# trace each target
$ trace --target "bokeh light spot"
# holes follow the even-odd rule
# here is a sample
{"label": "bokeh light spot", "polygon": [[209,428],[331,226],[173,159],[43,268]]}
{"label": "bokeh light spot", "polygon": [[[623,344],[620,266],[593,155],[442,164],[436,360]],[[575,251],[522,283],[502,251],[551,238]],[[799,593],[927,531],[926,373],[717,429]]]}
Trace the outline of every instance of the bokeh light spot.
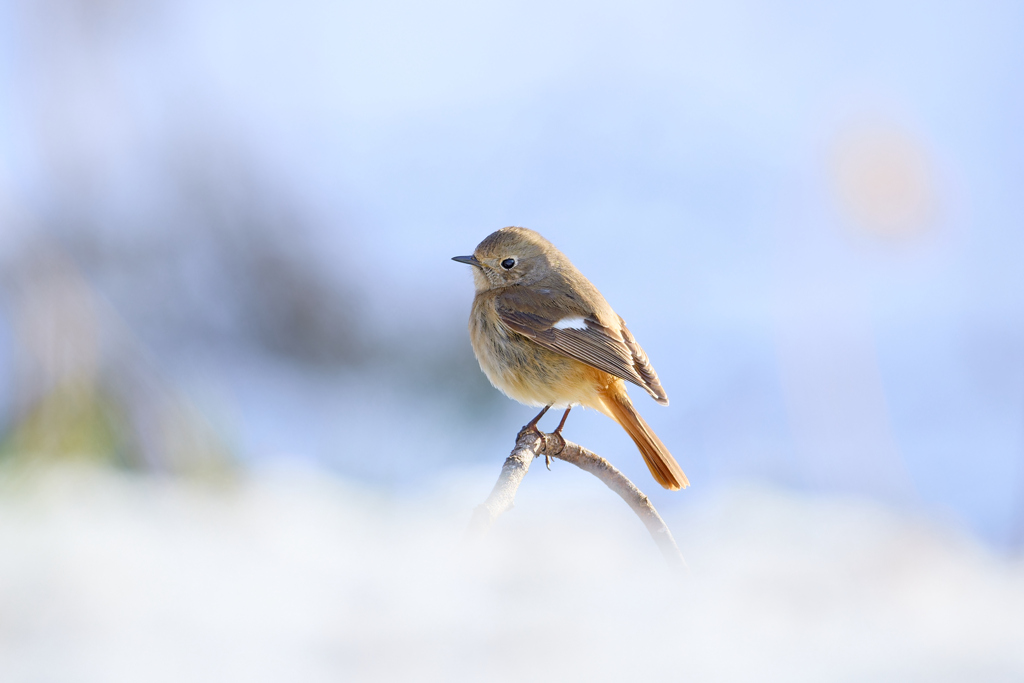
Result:
{"label": "bokeh light spot", "polygon": [[934,218],[936,203],[933,164],[923,143],[910,131],[891,124],[864,124],[849,127],[837,136],[831,155],[831,178],[841,210],[857,229],[888,238],[902,238],[924,233]]}

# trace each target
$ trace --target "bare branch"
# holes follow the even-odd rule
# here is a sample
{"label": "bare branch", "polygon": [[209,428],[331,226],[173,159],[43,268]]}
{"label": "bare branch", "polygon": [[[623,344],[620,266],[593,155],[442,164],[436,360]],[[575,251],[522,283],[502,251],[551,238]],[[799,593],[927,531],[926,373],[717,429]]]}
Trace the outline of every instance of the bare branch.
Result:
{"label": "bare branch", "polygon": [[487,499],[475,509],[466,536],[467,540],[479,539],[485,535],[494,522],[500,515],[513,507],[515,495],[533,460],[541,455],[570,463],[596,476],[625,501],[644,524],[670,566],[678,571],[685,568],[685,561],[668,528],[648,498],[624,475],[604,458],[574,443],[566,441],[559,435],[524,429],[518,434],[516,444],[503,466],[497,482]]}
{"label": "bare branch", "polygon": [[467,540],[474,540],[484,536],[498,516],[513,507],[515,495],[520,484],[532,462],[540,453],[546,440],[543,435],[535,431],[523,429],[519,434],[515,446],[503,466],[497,482],[487,499],[475,509],[466,536]]}

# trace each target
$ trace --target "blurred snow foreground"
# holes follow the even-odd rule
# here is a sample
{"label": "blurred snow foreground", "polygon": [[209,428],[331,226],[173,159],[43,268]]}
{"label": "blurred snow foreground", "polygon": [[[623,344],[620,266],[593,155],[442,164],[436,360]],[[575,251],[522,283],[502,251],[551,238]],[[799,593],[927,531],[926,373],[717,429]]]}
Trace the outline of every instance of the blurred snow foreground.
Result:
{"label": "blurred snow foreground", "polygon": [[614,495],[598,486],[553,487],[539,471],[528,476],[516,509],[501,518],[482,547],[466,549],[459,542],[472,507],[486,495],[495,473],[464,474],[411,496],[373,492],[312,470],[279,469],[250,472],[242,481],[209,483],[68,466],[6,473],[0,483],[0,678],[4,681],[566,681],[637,680],[738,681],[1007,681],[1024,679],[1024,567],[995,558],[973,543],[869,502],[805,497],[757,488],[737,489],[682,513],[666,514],[691,567],[682,581],[669,575],[643,527]]}

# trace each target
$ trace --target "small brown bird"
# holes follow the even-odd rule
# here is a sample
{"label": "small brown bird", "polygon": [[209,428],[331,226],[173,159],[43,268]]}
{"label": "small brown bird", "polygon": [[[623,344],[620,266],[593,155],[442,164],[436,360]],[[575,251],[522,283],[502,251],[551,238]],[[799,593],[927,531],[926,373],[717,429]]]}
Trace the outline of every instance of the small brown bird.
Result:
{"label": "small brown bird", "polygon": [[538,233],[521,227],[505,227],[491,234],[478,245],[473,255],[452,257],[457,261],[474,266],[475,295],[469,325],[473,349],[484,373],[496,388],[523,404],[544,407],[528,426],[535,429],[539,420],[552,406],[566,409],[555,433],[560,433],[572,406],[581,405],[599,410],[620,424],[636,444],[656,481],[667,489],[676,490],[688,486],[688,480],[673,456],[633,407],[623,379],[644,388],[659,404],[668,405],[668,398],[648,358],[625,325],[597,289],[572,264],[568,258]]}

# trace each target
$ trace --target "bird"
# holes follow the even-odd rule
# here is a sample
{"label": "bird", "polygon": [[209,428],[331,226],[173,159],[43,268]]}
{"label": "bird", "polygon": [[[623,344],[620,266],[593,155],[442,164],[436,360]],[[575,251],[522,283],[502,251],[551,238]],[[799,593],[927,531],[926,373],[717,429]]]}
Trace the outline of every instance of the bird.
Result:
{"label": "bird", "polygon": [[496,230],[479,243],[472,255],[451,257],[456,261],[473,266],[475,293],[469,321],[470,340],[481,369],[495,388],[522,404],[543,408],[525,428],[537,431],[538,420],[552,407],[566,409],[554,434],[560,435],[572,407],[578,405],[598,410],[622,426],[635,443],[656,482],[668,490],[680,490],[690,483],[672,454],[636,410],[626,390],[625,381],[643,388],[657,403],[668,406],[669,400],[652,364],[625,324],[597,289],[552,243],[531,229],[513,226]]}

